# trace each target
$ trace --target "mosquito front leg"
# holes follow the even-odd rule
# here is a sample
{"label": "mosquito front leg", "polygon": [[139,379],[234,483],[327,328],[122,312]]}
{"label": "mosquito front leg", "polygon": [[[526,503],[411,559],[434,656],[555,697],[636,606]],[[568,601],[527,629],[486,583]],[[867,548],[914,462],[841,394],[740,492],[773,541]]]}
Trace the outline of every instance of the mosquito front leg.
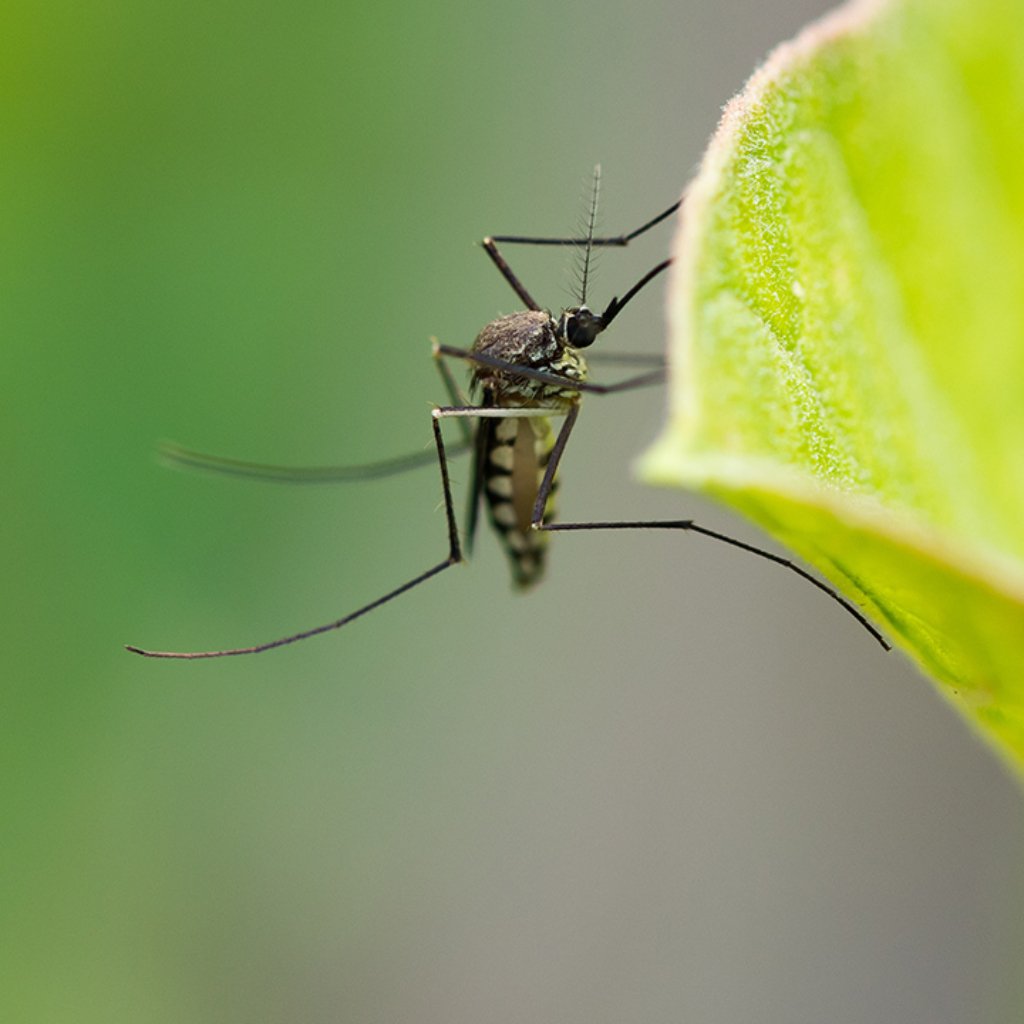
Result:
{"label": "mosquito front leg", "polygon": [[683,200],[678,200],[665,210],[633,231],[615,236],[589,238],[583,237],[549,237],[506,235],[489,236],[488,240],[493,243],[547,246],[582,245],[590,244],[596,247],[625,247],[631,241],[662,222],[678,210]]}
{"label": "mosquito front leg", "polygon": [[557,374],[506,361],[484,353],[480,353],[439,343],[437,350],[441,355],[456,358],[490,367],[509,374],[552,385],[564,391],[573,391],[597,394],[610,394],[662,383],[665,378],[665,368],[663,364],[654,370],[606,386],[585,381],[575,381]]}
{"label": "mosquito front leg", "polygon": [[[598,238],[520,236],[516,235],[499,235],[489,236],[483,240],[482,246],[499,271],[529,310],[540,310],[539,306],[511,268],[498,249],[498,243],[543,246],[560,246],[625,247],[633,240],[665,220],[679,209],[682,200],[678,200],[667,209],[633,231],[621,235]],[[607,323],[645,283],[666,267],[670,261],[665,261],[633,288],[621,302],[612,301],[616,308],[611,309],[611,317],[604,315]]]}
{"label": "mosquito front leg", "polygon": [[498,250],[495,238],[487,237],[482,241],[482,246],[499,271],[529,310],[538,311],[540,307],[513,271]]}

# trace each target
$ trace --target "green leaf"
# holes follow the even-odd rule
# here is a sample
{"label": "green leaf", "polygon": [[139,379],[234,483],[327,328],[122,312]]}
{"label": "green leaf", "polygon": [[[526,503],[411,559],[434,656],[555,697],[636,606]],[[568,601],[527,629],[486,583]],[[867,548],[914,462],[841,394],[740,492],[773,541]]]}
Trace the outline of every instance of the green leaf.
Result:
{"label": "green leaf", "polygon": [[811,563],[868,612],[1019,771],[1024,769],[1024,37],[1024,5],[1018,0],[894,0],[848,4],[777,50],[728,108],[686,202],[671,288],[671,418],[664,434],[644,461],[647,479],[700,489],[739,509]]}

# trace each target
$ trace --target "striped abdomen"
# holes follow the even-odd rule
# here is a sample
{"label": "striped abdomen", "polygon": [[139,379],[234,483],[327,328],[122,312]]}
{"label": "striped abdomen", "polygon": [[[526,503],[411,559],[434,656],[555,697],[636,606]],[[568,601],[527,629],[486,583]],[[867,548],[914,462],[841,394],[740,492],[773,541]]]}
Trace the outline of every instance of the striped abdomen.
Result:
{"label": "striped abdomen", "polygon": [[[532,418],[481,419],[480,484],[490,519],[510,560],[515,584],[525,587],[537,582],[543,573],[547,535],[530,527],[534,503],[549,460],[555,437],[550,419],[543,417]],[[545,506],[544,520],[550,521],[554,513],[555,480]]]}

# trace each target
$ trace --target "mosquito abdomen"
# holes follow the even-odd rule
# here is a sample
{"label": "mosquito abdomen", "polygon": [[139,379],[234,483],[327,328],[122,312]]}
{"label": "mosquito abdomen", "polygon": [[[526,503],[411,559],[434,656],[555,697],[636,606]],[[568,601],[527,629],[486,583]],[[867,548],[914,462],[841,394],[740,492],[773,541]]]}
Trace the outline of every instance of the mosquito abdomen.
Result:
{"label": "mosquito abdomen", "polygon": [[[519,587],[528,587],[539,581],[544,571],[548,535],[531,527],[532,512],[554,442],[554,434],[549,418],[510,418],[496,420],[490,435],[483,471],[483,489],[490,519],[509,558],[514,582]],[[544,514],[545,523],[553,519],[556,479],[549,493]]]}

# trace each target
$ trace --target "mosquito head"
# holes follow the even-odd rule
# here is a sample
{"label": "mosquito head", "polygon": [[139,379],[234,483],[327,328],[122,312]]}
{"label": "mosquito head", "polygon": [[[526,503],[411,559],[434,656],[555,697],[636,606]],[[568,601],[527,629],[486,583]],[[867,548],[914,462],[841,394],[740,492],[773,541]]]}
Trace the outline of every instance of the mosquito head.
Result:
{"label": "mosquito head", "polygon": [[605,324],[602,316],[593,312],[585,305],[564,309],[557,323],[557,336],[564,342],[576,348],[584,348],[592,345],[597,336],[604,329]]}

